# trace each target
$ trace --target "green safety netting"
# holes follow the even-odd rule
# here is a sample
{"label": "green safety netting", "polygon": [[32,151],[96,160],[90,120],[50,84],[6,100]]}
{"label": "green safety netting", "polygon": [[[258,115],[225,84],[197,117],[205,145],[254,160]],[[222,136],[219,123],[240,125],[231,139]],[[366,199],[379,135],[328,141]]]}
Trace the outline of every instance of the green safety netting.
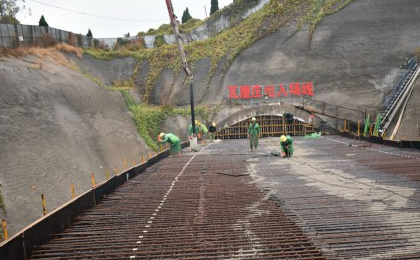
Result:
{"label": "green safety netting", "polygon": [[364,127],[364,136],[367,136],[368,134],[369,129],[370,125],[370,115],[369,113],[365,120]]}
{"label": "green safety netting", "polygon": [[307,135],[305,135],[305,138],[316,138],[321,137],[321,132],[317,132]]}
{"label": "green safety netting", "polygon": [[375,124],[374,133],[373,131],[373,136],[374,136],[378,137],[379,133],[379,130],[382,118],[382,114],[380,113],[378,113],[377,118]]}

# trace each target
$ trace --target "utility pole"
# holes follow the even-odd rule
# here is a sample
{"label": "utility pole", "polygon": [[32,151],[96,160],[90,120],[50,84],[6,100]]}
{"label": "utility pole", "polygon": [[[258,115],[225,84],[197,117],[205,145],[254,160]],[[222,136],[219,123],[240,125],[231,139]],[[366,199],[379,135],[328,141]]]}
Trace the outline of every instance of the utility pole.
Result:
{"label": "utility pole", "polygon": [[197,150],[197,135],[195,127],[195,116],[194,107],[193,84],[193,75],[191,71],[187,62],[184,50],[182,45],[182,41],[181,37],[179,33],[177,17],[175,16],[171,0],[165,0],[167,7],[171,23],[178,47],[179,52],[183,67],[184,71],[189,79],[190,81],[190,99],[192,128],[193,132],[193,138],[190,142],[191,150]]}
{"label": "utility pole", "polygon": [[204,7],[206,18],[208,17],[207,14],[206,6],[204,4]]}

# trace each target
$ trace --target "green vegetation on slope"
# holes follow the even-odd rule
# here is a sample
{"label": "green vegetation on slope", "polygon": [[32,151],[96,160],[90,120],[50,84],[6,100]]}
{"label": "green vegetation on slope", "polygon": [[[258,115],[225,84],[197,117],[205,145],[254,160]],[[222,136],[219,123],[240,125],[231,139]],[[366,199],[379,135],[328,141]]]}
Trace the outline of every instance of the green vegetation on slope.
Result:
{"label": "green vegetation on slope", "polygon": [[[231,22],[234,22],[234,20],[239,20],[239,17],[243,16],[247,11],[258,4],[260,0],[235,0],[232,4],[227,6],[222,9],[217,10],[214,14],[207,18],[203,20],[193,18],[189,20],[185,23],[182,23],[178,25],[180,33],[186,33],[190,32],[195,29],[207,22],[211,22],[211,20],[216,20],[221,16],[225,16],[230,17]],[[163,24],[157,29],[150,29],[146,32],[140,32],[137,34],[138,36],[151,35],[166,35],[174,33],[170,24]]]}
{"label": "green vegetation on slope", "polygon": [[[138,33],[138,36],[153,35],[165,35],[172,34],[173,32],[172,26],[169,24],[163,24],[157,29],[150,29],[146,32],[142,32]],[[200,19],[192,18],[185,23],[179,24],[179,29],[180,33],[189,32],[196,28],[204,22]]]}
{"label": "green vegetation on slope", "polygon": [[308,23],[310,26],[310,33],[314,32],[318,24],[322,21],[325,16],[329,15],[338,11],[350,3],[355,0],[311,0],[307,2],[310,3],[309,7],[303,16],[299,20],[299,24],[301,27],[304,23]]}
{"label": "green vegetation on slope", "polygon": [[[243,21],[211,38],[201,41],[189,43],[184,46],[187,58],[193,69],[196,62],[204,58],[210,58],[212,63],[208,78],[208,86],[216,68],[221,65],[226,70],[237,55],[258,40],[274,32],[286,24],[295,24],[298,31],[305,24],[309,24],[311,34],[326,15],[337,11],[355,0],[271,0],[261,10],[251,15]],[[129,80],[114,83],[115,86],[108,88],[112,90],[120,90],[124,96],[127,106],[132,113],[140,135],[153,150],[159,149],[155,137],[159,134],[162,125],[168,116],[180,114],[185,116],[189,115],[189,108],[174,108],[170,106],[151,106],[147,105],[156,82],[165,68],[172,68],[177,76],[181,71],[182,67],[178,54],[177,45],[160,43],[158,47],[150,49],[131,50],[122,48],[116,51],[97,49],[86,49],[85,52],[99,59],[109,59],[132,56],[136,58],[139,64],[147,60],[150,68],[143,96],[143,104],[137,104],[126,90],[134,84],[134,76]],[[255,0],[239,0],[230,5],[236,8],[229,8],[217,11],[214,15],[238,15],[259,2]],[[157,35],[169,34],[173,31],[169,25],[163,25],[156,31]],[[209,111],[199,105],[196,109],[196,114],[202,113],[202,118],[208,117]],[[192,21],[190,27],[199,26],[201,21]],[[225,63],[221,64],[222,59],[226,59]],[[136,74],[137,66],[133,74]]]}
{"label": "green vegetation on slope", "polygon": [[[193,42],[184,46],[188,61],[193,66],[199,60],[205,58],[211,58],[212,66],[208,76],[208,82],[210,82],[214,71],[219,65],[223,58],[227,58],[227,62],[223,65],[226,69],[236,56],[259,39],[272,33],[282,26],[289,22],[298,21],[298,30],[305,23],[309,24],[312,33],[325,16],[339,10],[354,0],[272,0],[263,7],[263,8],[232,28],[225,30],[214,37],[203,41]],[[116,51],[108,51],[97,49],[85,49],[86,52],[100,59],[110,59],[120,57],[135,56],[140,63],[145,60],[149,61],[150,69],[143,98],[145,103],[148,103],[153,88],[162,71],[166,67],[174,69],[175,73],[180,73],[182,64],[179,59],[177,46],[174,44],[161,44],[159,48],[145,49],[135,51],[131,51],[124,49]],[[237,5],[240,1],[235,2]],[[216,16],[220,11],[215,13]]]}
{"label": "green vegetation on slope", "polygon": [[[123,96],[127,106],[133,115],[133,119],[137,127],[139,134],[150,148],[156,151],[160,148],[156,136],[161,132],[162,125],[168,117],[178,115],[189,117],[191,113],[190,107],[174,107],[169,105],[159,106],[154,106],[143,104],[137,104],[127,90],[120,90]],[[218,109],[218,107],[211,109],[205,106],[195,106],[195,112],[196,116],[204,121],[209,121],[209,115]],[[188,132],[186,128],[184,132]]]}

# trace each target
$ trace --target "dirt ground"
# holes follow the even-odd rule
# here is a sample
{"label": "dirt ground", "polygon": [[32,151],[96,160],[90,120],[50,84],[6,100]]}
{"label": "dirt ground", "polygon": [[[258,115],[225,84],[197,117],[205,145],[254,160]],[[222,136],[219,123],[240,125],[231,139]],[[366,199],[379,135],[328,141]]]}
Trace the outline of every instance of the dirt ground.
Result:
{"label": "dirt ground", "polygon": [[34,56],[29,56],[18,59],[1,58],[0,65],[0,182],[1,192],[5,202],[6,212],[0,211],[0,217],[7,220],[10,236],[42,216],[41,194],[45,194],[47,213],[71,199],[70,185],[74,182],[76,194],[80,194],[91,188],[91,176],[93,172],[97,183],[106,179],[106,169],[112,170],[116,167],[122,171],[125,157],[131,166],[133,157],[138,163],[142,155],[150,151],[138,134],[130,113],[127,109],[122,96],[119,91],[110,91],[94,83],[83,75],[53,61],[42,60]]}

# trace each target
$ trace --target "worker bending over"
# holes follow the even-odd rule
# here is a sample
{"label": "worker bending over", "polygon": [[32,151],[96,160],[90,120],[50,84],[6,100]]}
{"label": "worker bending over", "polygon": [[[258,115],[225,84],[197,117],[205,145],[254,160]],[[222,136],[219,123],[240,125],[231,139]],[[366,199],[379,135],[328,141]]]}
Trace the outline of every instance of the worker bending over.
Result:
{"label": "worker bending over", "polygon": [[181,152],[181,145],[179,137],[171,133],[166,133],[168,134],[162,133],[161,132],[158,136],[158,140],[160,143],[164,143],[168,142],[170,144],[170,148],[171,154],[178,153],[178,157],[182,156],[181,155],[180,150]]}
{"label": "worker bending over", "polygon": [[287,136],[283,135],[280,138],[281,153],[283,157],[292,157],[294,149],[293,148],[293,140],[288,134]]}
{"label": "worker bending over", "polygon": [[205,146],[206,142],[206,139],[208,134],[208,130],[205,124],[201,124],[201,122],[197,120],[195,122],[198,129],[198,135],[197,133],[198,140],[202,140],[201,141]]}

